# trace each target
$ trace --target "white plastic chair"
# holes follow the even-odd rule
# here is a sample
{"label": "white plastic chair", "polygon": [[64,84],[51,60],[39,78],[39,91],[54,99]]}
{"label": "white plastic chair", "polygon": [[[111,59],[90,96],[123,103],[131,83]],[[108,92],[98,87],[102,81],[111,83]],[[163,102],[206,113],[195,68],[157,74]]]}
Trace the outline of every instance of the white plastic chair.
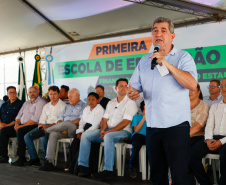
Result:
{"label": "white plastic chair", "polygon": [[59,143],[62,142],[63,143],[64,153],[65,163],[67,160],[66,145],[66,143],[70,143],[70,145],[73,140],[73,138],[60,138],[62,139],[58,139],[57,144],[55,156],[55,164],[54,164],[56,167],[57,163],[58,155],[59,147]]}
{"label": "white plastic chair", "polygon": [[17,137],[11,137],[10,139],[9,137],[8,151],[10,151],[10,142],[12,142],[12,150],[11,157],[16,157],[17,145]]}
{"label": "white plastic chair", "polygon": [[[116,143],[115,146],[116,157],[115,158],[117,173],[118,176],[122,176],[122,171],[121,173],[122,165],[122,151],[123,143]],[[99,155],[98,169],[98,173],[99,172],[103,170],[104,159],[104,155],[102,155],[103,148],[104,146],[104,142],[101,142],[100,146]]]}
{"label": "white plastic chair", "polygon": [[[147,180],[146,166],[147,162],[146,159],[146,145],[143,145],[140,150],[139,153],[140,169],[140,170],[142,173],[142,180]],[[124,144],[123,148],[123,152],[122,156],[123,154],[122,170],[122,176],[124,176],[125,164],[126,153],[126,149],[130,149],[130,155],[131,157],[132,149],[132,144]],[[148,162],[148,181],[150,178],[150,165]]]}
{"label": "white plastic chair", "polygon": [[220,161],[219,160],[220,156],[219,154],[208,154],[204,157],[210,159],[211,164],[212,162],[212,167],[214,182],[214,184],[217,184],[216,170],[217,166],[217,161],[219,161],[219,167],[218,171],[219,169],[219,178],[220,176]]}

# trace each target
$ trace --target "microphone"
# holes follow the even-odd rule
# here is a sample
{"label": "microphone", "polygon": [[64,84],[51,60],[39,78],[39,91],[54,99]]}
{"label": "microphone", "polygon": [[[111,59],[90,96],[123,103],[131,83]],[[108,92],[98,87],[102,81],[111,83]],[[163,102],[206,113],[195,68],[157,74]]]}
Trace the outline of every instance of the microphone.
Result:
{"label": "microphone", "polygon": [[[151,65],[151,70],[153,70],[156,65],[158,65],[157,61],[156,63],[157,59],[156,57],[152,60]],[[152,53],[155,53],[159,51],[160,45],[161,44],[157,43],[154,45],[154,52]]]}

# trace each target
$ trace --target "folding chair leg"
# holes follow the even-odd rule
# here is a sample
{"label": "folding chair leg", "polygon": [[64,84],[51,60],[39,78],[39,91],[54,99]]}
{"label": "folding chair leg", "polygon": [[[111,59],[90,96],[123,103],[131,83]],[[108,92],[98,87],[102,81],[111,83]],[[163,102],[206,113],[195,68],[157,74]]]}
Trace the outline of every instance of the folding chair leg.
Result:
{"label": "folding chair leg", "polygon": [[57,161],[59,148],[59,142],[57,142],[56,152],[55,157],[55,165],[54,163],[55,167],[57,165]]}
{"label": "folding chair leg", "polygon": [[98,168],[98,172],[101,172],[102,170],[101,165],[102,167],[101,163],[102,165],[102,154],[103,146],[100,145],[99,155]]}
{"label": "folding chair leg", "polygon": [[65,162],[67,162],[67,158],[66,147],[66,143],[63,143],[64,153]]}

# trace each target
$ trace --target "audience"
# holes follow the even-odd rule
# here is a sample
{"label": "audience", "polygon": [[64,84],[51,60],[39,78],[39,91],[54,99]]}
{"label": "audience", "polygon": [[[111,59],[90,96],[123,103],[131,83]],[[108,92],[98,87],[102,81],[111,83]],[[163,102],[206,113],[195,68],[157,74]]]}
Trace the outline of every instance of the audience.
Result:
{"label": "audience", "polygon": [[105,93],[104,91],[104,87],[102,85],[98,85],[95,87],[95,91],[99,96],[99,97],[98,101],[101,106],[102,106],[105,110],[108,103],[110,100],[109,98],[104,97]]}
{"label": "audience", "polygon": [[211,184],[210,180],[205,172],[202,162],[202,158],[205,157],[206,154],[210,153],[215,154],[219,154],[220,156],[220,170],[221,176],[219,180],[219,185],[221,185],[225,184],[226,180],[226,175],[225,177],[226,171],[226,128],[226,118],[225,114],[226,106],[226,78],[222,79],[222,80],[220,84],[220,90],[223,97],[223,100],[222,100],[218,103],[213,104],[210,109],[208,118],[205,130],[205,141],[201,140],[195,143],[191,149],[191,155],[190,166],[197,180],[200,185],[209,185]]}
{"label": "audience", "polygon": [[215,79],[211,80],[208,87],[210,96],[208,98],[203,101],[208,104],[210,108],[214,103],[218,103],[223,99],[220,93],[220,81]]}
{"label": "audience", "polygon": [[[81,118],[79,122],[79,127],[76,131],[76,134],[72,143],[70,147],[69,157],[68,164],[68,170],[72,173],[74,173],[75,167],[77,163],[79,151],[80,141],[81,137],[84,132],[93,130],[98,129],[99,129],[101,120],[103,116],[104,112],[104,111],[103,107],[99,104],[98,105],[99,99],[99,95],[96,93],[92,92],[88,94],[88,102],[87,100],[88,105],[83,111]],[[99,158],[95,159],[98,160],[98,159]]]}
{"label": "audience", "polygon": [[73,138],[75,134],[75,130],[77,129],[83,110],[86,106],[86,105],[87,104],[80,100],[80,93],[77,89],[73,88],[69,91],[68,95],[70,104],[67,105],[60,114],[60,115],[57,120],[57,124],[51,127],[35,132],[34,131],[31,135],[33,139],[36,139],[40,137],[44,136],[49,133],[49,138],[47,146],[47,150],[46,159],[44,165],[39,168],[39,170],[46,171],[51,171],[55,168],[54,167],[52,163],[55,158],[55,153],[57,142],[58,139],[63,138]]}
{"label": "audience", "polygon": [[39,119],[42,111],[43,106],[46,104],[46,101],[39,96],[39,90],[33,86],[34,87],[30,87],[28,93],[30,100],[26,101],[23,105],[18,114],[16,118],[15,117],[16,120],[14,128],[16,132],[17,139],[18,145],[17,151],[17,155],[19,159],[12,163],[11,164],[11,165],[16,166],[23,166],[26,162],[25,153],[26,149],[26,145],[24,139],[24,135],[38,126]]}
{"label": "audience", "polygon": [[14,131],[15,119],[16,117],[23,104],[23,102],[17,98],[17,94],[16,89],[14,86],[10,86],[8,87],[7,88],[7,94],[9,98],[9,101],[4,103],[1,107],[0,110],[0,157],[0,163],[7,163],[9,158],[8,155],[8,146],[9,138],[12,137],[17,137],[15,129]]}
{"label": "audience", "polygon": [[62,85],[60,91],[59,95],[61,100],[67,104],[69,104],[70,103],[68,97],[69,87],[65,85]]}
{"label": "audience", "polygon": [[[91,144],[104,142],[104,165],[103,172],[91,174],[94,180],[107,180],[113,178],[113,168],[115,156],[115,148],[114,144],[123,141],[127,143],[132,142],[132,153],[129,165],[129,173],[132,178],[136,178],[139,161],[139,151],[142,146],[146,144],[146,131],[145,108],[144,101],[141,102],[140,106],[142,114],[135,115],[138,110],[135,102],[130,100],[126,94],[128,82],[127,79],[121,78],[116,81],[115,89],[117,93],[117,97],[112,100],[105,97],[104,87],[101,85],[97,85],[94,92],[88,94],[87,104],[80,100],[80,92],[74,88],[70,90],[68,86],[62,85],[60,91],[57,86],[53,86],[49,87],[48,91],[51,102],[45,105],[46,102],[39,96],[39,89],[36,87],[29,87],[29,100],[24,103],[17,98],[16,88],[12,86],[7,87],[7,96],[4,96],[4,101],[0,100],[0,163],[7,163],[9,159],[8,154],[8,143],[10,137],[17,137],[18,143],[17,156],[20,158],[11,164],[15,166],[32,165],[40,165],[40,160],[38,157],[33,140],[40,137],[45,157],[44,165],[38,170],[49,171],[54,170],[53,163],[55,156],[56,145],[59,138],[74,138],[70,148],[69,157],[66,170],[72,173],[78,172],[78,176],[85,177],[89,175],[93,172],[90,168],[94,164],[90,159],[90,150],[93,156],[99,152],[91,150]],[[226,119],[224,115],[226,107],[226,77],[221,82],[218,80],[211,80],[208,87],[210,95],[205,101],[198,83],[197,89],[189,92],[191,111],[191,118],[190,139],[191,153],[190,168],[200,185],[207,185],[211,184],[210,180],[205,172],[202,162],[202,159],[207,153],[220,154],[220,168],[221,176],[219,180],[219,185],[226,183],[226,166],[226,128]],[[25,156],[26,145],[31,159],[27,162]],[[134,131],[131,137],[132,127]],[[96,156],[95,163],[98,160]]]}
{"label": "audience", "polygon": [[[32,137],[31,136],[32,133],[36,132],[41,129],[46,129],[56,124],[58,117],[66,105],[63,101],[59,99],[59,88],[56,86],[50,86],[48,90],[51,102],[48,103],[43,107],[41,115],[39,121],[38,127],[33,129],[24,136],[24,138],[27,148],[28,152],[30,156],[30,161],[28,161],[27,165],[40,165],[40,161],[37,154]],[[47,144],[48,140],[49,134],[46,134],[46,135],[40,138],[44,152],[44,158],[46,155]]]}
{"label": "audience", "polygon": [[126,94],[128,82],[128,80],[124,78],[121,78],[116,81],[115,89],[117,92],[117,97],[109,102],[108,104],[101,123],[100,129],[91,130],[86,132],[82,134],[80,145],[79,157],[78,161],[78,165],[80,165],[80,170],[77,176],[84,177],[90,174],[89,163],[90,150],[91,142],[95,142],[99,143],[104,142],[104,161],[105,161],[104,165],[103,172],[94,174],[92,177],[96,180],[105,180],[113,178],[113,170],[115,155],[115,143],[122,142],[122,137],[130,137],[132,132],[131,125],[131,121],[133,117],[137,112],[137,108],[136,103],[129,99]]}

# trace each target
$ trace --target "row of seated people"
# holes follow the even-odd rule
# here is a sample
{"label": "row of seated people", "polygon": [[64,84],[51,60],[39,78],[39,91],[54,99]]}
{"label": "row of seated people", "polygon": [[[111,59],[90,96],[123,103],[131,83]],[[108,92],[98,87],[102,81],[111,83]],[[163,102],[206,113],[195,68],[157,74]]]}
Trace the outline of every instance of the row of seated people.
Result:
{"label": "row of seated people", "polygon": [[[45,155],[45,164],[39,169],[48,171],[53,169],[52,163],[55,157],[55,152],[57,139],[68,137],[74,138],[70,152],[74,155],[75,148],[80,149],[77,153],[79,170],[78,175],[82,177],[89,175],[91,171],[89,168],[89,160],[91,144],[93,142],[99,143],[104,142],[104,149],[105,163],[103,172],[93,174],[93,178],[98,180],[111,179],[113,176],[114,154],[114,143],[122,142],[122,138],[130,138],[132,131],[130,123],[132,120],[132,125],[134,129],[133,140],[134,153],[130,165],[131,176],[136,176],[136,172],[139,149],[145,142],[145,111],[143,108],[143,116],[136,115],[137,111],[137,107],[134,101],[130,100],[126,95],[128,81],[125,79],[119,79],[116,83],[117,98],[112,100],[108,103],[105,112],[103,107],[99,105],[100,99],[98,93],[90,93],[88,96],[88,106],[80,100],[78,89],[71,89],[68,94],[70,104],[66,105],[59,98],[59,89],[55,86],[49,87],[49,95],[51,102],[46,105],[44,101],[38,96],[39,93],[37,89],[33,87],[29,88],[29,94],[30,100],[26,102],[20,110],[22,103],[16,98],[13,98],[12,93],[16,97],[16,92],[14,88],[7,89],[10,100],[8,107],[9,110],[13,108],[11,105],[16,102],[15,107],[19,112],[15,119],[11,118],[16,115],[7,116],[5,106],[1,109],[0,152],[1,157],[0,162],[8,162],[8,155],[7,146],[9,137],[17,137],[18,141],[18,147],[17,154],[20,158],[11,165],[19,166],[23,166],[25,163],[29,165],[41,165],[34,146],[33,139],[41,137],[42,144]],[[191,158],[190,167],[200,184],[211,184],[205,172],[201,162],[203,157],[208,153],[220,153],[220,164],[225,164],[225,141],[223,129],[223,125],[225,125],[224,111],[224,101],[213,105],[210,110],[210,115],[208,105],[201,100],[201,91],[198,84],[196,91],[190,91],[189,94],[191,105],[191,127],[190,131],[191,143]],[[221,93],[224,99],[226,99],[226,81],[224,78],[220,85]],[[26,163],[25,153],[26,145],[31,159]],[[104,89],[100,86],[96,88],[96,92],[103,93]],[[206,144],[204,141],[204,129],[207,118],[208,118],[205,135]],[[225,172],[225,167],[221,165],[221,173]],[[199,152],[201,146],[203,152]],[[139,138],[139,134],[144,135]],[[3,126],[5,120],[5,127]]]}

